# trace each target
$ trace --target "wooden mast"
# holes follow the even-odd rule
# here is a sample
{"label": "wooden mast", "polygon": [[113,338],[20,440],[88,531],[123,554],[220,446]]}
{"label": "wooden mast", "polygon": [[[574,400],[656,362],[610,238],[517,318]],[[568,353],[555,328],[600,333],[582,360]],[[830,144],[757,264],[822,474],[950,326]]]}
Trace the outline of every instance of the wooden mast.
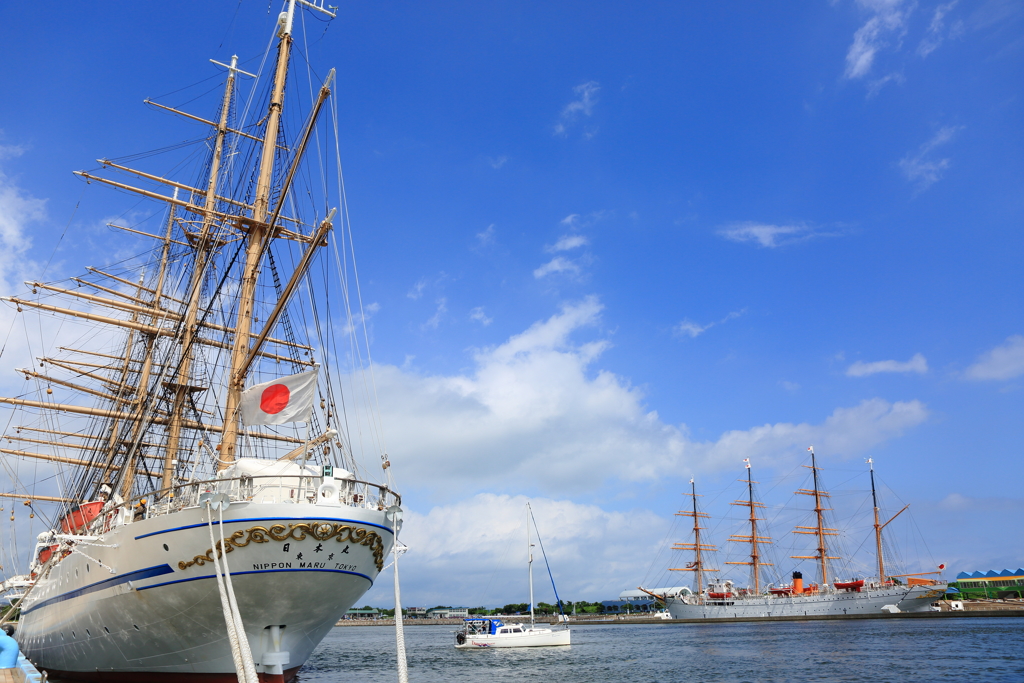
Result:
{"label": "wooden mast", "polygon": [[701,544],[700,533],[703,528],[698,521],[702,518],[710,518],[708,514],[698,511],[697,505],[694,479],[690,478],[691,492],[682,494],[692,497],[692,511],[679,511],[675,515],[693,517],[693,523],[694,543],[678,543],[673,546],[672,550],[694,550],[694,562],[683,568],[670,568],[671,571],[695,571],[696,594],[700,596],[703,591],[704,573],[718,571],[717,569],[704,567],[703,550],[716,551],[716,546]]}
{"label": "wooden mast", "polygon": [[172,388],[174,394],[160,489],[165,490],[170,488],[182,430],[183,410],[186,397],[196,391],[203,391],[203,387],[190,386],[191,369],[194,341],[198,335],[197,320],[203,281],[206,271],[210,248],[210,232],[215,220],[214,209],[224,141],[228,130],[227,126],[237,67],[237,57],[233,55],[224,92],[204,204],[206,209],[200,233],[195,243],[195,258],[189,290],[188,304],[182,325],[181,355]]}
{"label": "wooden mast", "polygon": [[255,293],[268,226],[265,221],[269,211],[270,195],[279,126],[284,103],[284,91],[292,40],[291,31],[295,0],[291,0],[281,19],[283,23],[279,32],[278,52],[273,87],[262,146],[262,152],[253,211],[253,219],[247,240],[246,259],[241,283],[235,334],[228,379],[225,420],[217,470],[224,469],[235,460],[239,418],[238,409],[245,378],[236,376],[249,351],[249,339],[254,313]]}
{"label": "wooden mast", "polygon": [[878,505],[873,468],[873,459],[869,458],[867,461],[869,465],[874,513],[874,525],[876,540],[876,549],[878,565],[879,579],[880,583],[885,583],[886,578],[882,542],[882,530],[897,517],[909,507],[909,503],[884,523],[880,524],[879,517],[880,510]]}
{"label": "wooden mast", "polygon": [[733,534],[728,541],[750,543],[750,562],[728,562],[724,564],[741,565],[748,565],[752,567],[752,576],[755,594],[760,594],[760,580],[759,567],[772,565],[760,561],[759,542],[771,542],[771,537],[762,537],[758,535],[757,522],[764,519],[757,517],[756,509],[766,507],[761,503],[755,501],[752,486],[754,482],[751,477],[751,466],[748,459],[744,459],[748,477],[744,480],[747,485],[748,499],[735,501],[731,504],[749,508],[750,536]]}
{"label": "wooden mast", "polygon": [[828,550],[825,536],[838,536],[838,530],[824,526],[824,512],[832,508],[823,508],[822,499],[830,496],[820,488],[818,478],[818,470],[813,447],[807,448],[811,453],[812,462],[811,466],[803,465],[812,470],[813,482],[813,489],[797,489],[796,494],[813,496],[815,500],[815,511],[817,522],[815,527],[797,526],[793,533],[799,534],[816,535],[818,544],[816,556],[790,556],[795,559],[813,559],[819,562],[821,582],[819,590],[823,590],[828,583],[828,560],[836,560],[841,558],[827,555]]}

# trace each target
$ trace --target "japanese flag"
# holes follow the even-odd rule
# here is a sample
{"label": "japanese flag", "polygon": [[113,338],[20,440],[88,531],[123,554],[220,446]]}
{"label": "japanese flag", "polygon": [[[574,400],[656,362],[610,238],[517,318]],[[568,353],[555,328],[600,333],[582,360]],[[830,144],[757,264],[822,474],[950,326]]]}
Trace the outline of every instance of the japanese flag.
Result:
{"label": "japanese flag", "polygon": [[308,421],[314,400],[318,374],[315,370],[281,378],[253,386],[242,393],[240,408],[242,421],[247,425],[270,425]]}

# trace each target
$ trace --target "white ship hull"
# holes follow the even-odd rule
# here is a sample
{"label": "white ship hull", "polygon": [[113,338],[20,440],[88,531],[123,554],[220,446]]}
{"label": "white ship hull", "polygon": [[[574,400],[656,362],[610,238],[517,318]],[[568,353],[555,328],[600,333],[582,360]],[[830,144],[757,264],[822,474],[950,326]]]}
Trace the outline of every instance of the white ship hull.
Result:
{"label": "white ship hull", "polygon": [[456,644],[456,649],[510,648],[556,646],[566,646],[571,644],[571,638],[569,629],[527,629],[520,632],[492,634],[484,634],[467,636],[464,643]]}
{"label": "white ship hull", "polygon": [[[190,508],[115,528],[81,550],[116,573],[75,551],[53,566],[26,599],[17,636],[24,652],[51,676],[98,681],[183,680],[236,681],[212,559],[210,536],[205,510]],[[225,532],[231,551],[226,553],[239,608],[261,680],[281,680],[280,675],[263,675],[265,668],[290,678],[341,616],[370,588],[394,542],[383,512],[365,507],[328,507],[310,504],[233,503],[224,514]],[[281,626],[280,647],[273,647],[269,626]]]}
{"label": "white ship hull", "polygon": [[666,600],[668,609],[673,619],[711,619],[838,616],[881,614],[886,605],[895,605],[899,611],[923,611],[946,591],[946,583],[927,586],[896,586],[858,592],[843,591],[807,595],[742,597],[698,602],[694,596],[671,597]]}

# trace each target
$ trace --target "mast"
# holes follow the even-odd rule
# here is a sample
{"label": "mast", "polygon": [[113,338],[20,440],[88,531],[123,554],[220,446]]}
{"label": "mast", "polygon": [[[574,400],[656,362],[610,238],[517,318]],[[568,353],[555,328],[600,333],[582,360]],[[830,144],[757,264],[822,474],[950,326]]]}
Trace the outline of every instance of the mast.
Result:
{"label": "mast", "polygon": [[905,505],[903,508],[884,523],[879,524],[879,514],[880,510],[878,506],[873,468],[873,459],[867,459],[869,466],[872,491],[872,497],[874,509],[874,524],[876,539],[876,550],[878,562],[879,578],[879,583],[885,583],[885,570],[882,545],[882,530],[905,510],[909,508],[909,504]]}
{"label": "mast", "polygon": [[296,0],[290,0],[286,11],[282,15],[274,82],[263,139],[259,173],[246,250],[246,258],[240,290],[237,320],[228,379],[225,419],[218,469],[224,469],[235,460],[238,426],[238,408],[245,378],[236,376],[249,351],[250,334],[254,315],[255,291],[268,228],[265,221],[268,212],[278,134],[284,102],[284,92],[292,39],[291,32]]}
{"label": "mast", "polygon": [[196,323],[199,311],[200,297],[211,245],[210,232],[216,218],[215,211],[219,173],[224,141],[229,130],[227,125],[237,68],[237,56],[232,56],[224,92],[204,204],[205,211],[200,232],[195,242],[195,257],[189,290],[188,306],[181,326],[183,334],[180,347],[181,355],[175,378],[171,387],[174,394],[160,489],[170,488],[181,435],[185,399],[192,393],[206,388],[189,386],[194,343],[198,330]]}
{"label": "mast", "polygon": [[528,563],[529,585],[530,615],[531,627],[535,625],[534,608],[534,593],[533,586],[532,563],[533,562],[532,547],[530,532],[530,520],[531,512],[529,503],[527,503],[527,517],[526,521],[527,539]]}
{"label": "mast", "polygon": [[270,207],[278,135],[283,107],[292,35],[292,28],[296,2],[334,18],[335,14],[309,0],[289,0],[286,11],[280,15],[278,53],[272,92],[262,144],[262,152],[251,219],[239,221],[239,226],[248,230],[245,263],[241,283],[231,360],[227,375],[227,397],[224,416],[225,420],[218,464],[218,469],[225,469],[235,460],[239,421],[238,410],[247,372],[256,357],[262,355],[260,348],[294,286],[308,266],[313,253],[322,244],[327,231],[331,228],[332,212],[312,237],[300,239],[309,242],[308,250],[265,327],[254,347],[250,350],[250,338],[255,315],[255,294],[262,259],[273,237],[285,234],[276,224],[321,109],[330,91],[330,84],[334,76],[333,68],[320,90],[319,96],[293,155],[292,163],[278,192],[277,204],[272,213]]}
{"label": "mast", "polygon": [[728,540],[736,542],[750,542],[750,562],[728,562],[724,564],[743,565],[748,565],[752,567],[752,576],[755,594],[760,594],[760,581],[759,566],[771,566],[771,563],[760,562],[759,541],[770,542],[771,537],[762,537],[758,535],[757,522],[764,519],[757,517],[756,508],[765,508],[763,504],[755,501],[752,487],[754,482],[751,476],[751,467],[749,459],[744,459],[747,475],[745,482],[747,486],[748,500],[736,500],[731,504],[749,507],[750,536],[733,534]]}
{"label": "mast", "polygon": [[815,500],[815,511],[817,523],[815,527],[797,526],[793,533],[800,534],[815,535],[817,539],[817,554],[812,556],[790,556],[795,559],[812,559],[819,561],[821,582],[820,581],[821,591],[828,583],[828,574],[827,561],[841,558],[828,555],[826,536],[838,536],[838,530],[824,526],[824,512],[832,509],[822,507],[822,499],[829,497],[829,493],[820,489],[815,454],[812,446],[807,449],[811,454],[812,463],[808,468],[812,470],[813,482],[813,489],[797,489],[796,494],[813,496]]}
{"label": "mast", "polygon": [[704,567],[704,561],[702,551],[717,551],[716,546],[701,544],[700,533],[703,528],[698,521],[702,518],[710,518],[708,514],[698,511],[697,505],[694,479],[690,478],[691,492],[682,494],[692,497],[692,511],[679,511],[676,516],[688,516],[693,518],[694,543],[678,543],[673,546],[673,550],[694,550],[694,561],[684,568],[670,568],[671,571],[695,571],[696,592],[698,596],[703,592],[704,572],[716,572],[718,569]]}
{"label": "mast", "polygon": [[884,583],[885,579],[885,575],[884,562],[882,548],[882,536],[881,527],[879,519],[879,509],[876,492],[873,465],[873,459],[869,458],[868,460],[871,484],[874,518],[874,525],[876,540],[876,550],[878,566],[878,573],[879,581]]}

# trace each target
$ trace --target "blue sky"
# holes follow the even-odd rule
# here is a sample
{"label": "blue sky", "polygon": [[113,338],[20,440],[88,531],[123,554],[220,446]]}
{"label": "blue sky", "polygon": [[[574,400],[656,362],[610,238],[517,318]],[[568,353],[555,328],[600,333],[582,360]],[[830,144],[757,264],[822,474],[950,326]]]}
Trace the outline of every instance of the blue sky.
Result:
{"label": "blue sky", "polygon": [[[374,304],[370,323],[388,445],[410,511],[405,595],[413,604],[498,603],[522,599],[513,578],[493,579],[526,497],[532,497],[567,598],[602,599],[665,574],[653,561],[665,540],[683,540],[671,521],[691,474],[708,493],[709,511],[724,516],[748,456],[777,504],[800,484],[797,466],[813,442],[829,482],[864,490],[866,457],[911,510],[921,542],[905,553],[911,572],[945,560],[955,572],[1024,564],[1024,539],[1014,523],[1024,510],[1020,491],[1024,362],[1021,252],[1024,245],[1024,3],[1002,0],[936,2],[839,0],[767,7],[757,3],[346,3],[335,21],[311,30],[308,51],[319,68],[337,67],[342,149],[365,301]],[[225,2],[70,4],[7,3],[0,12],[0,43],[7,47],[0,108],[0,275],[9,293],[26,277],[61,277],[101,263],[122,237],[101,226],[127,207],[125,197],[85,187],[70,171],[200,135],[193,127],[142,106],[145,97],[213,116],[188,99],[221,83],[209,60],[258,57],[268,41],[277,5]],[[386,603],[389,587],[377,587],[369,598]],[[208,76],[206,87],[178,92]]]}

